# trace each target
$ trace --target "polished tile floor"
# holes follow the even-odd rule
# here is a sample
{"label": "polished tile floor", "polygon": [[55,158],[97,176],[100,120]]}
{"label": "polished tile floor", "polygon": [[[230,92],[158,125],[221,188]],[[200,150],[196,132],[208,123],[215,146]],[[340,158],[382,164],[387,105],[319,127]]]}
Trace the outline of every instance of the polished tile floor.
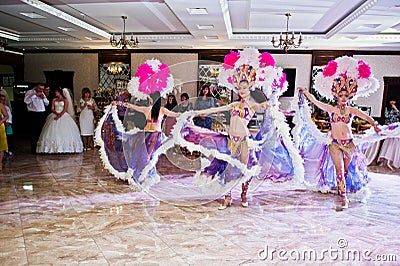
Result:
{"label": "polished tile floor", "polygon": [[273,263],[277,265],[313,265],[317,264],[344,265],[354,264],[377,265],[400,265],[400,170],[392,171],[380,166],[372,166],[370,188],[373,196],[365,203],[351,203],[350,208],[340,212],[334,210],[334,196],[310,192],[297,184],[275,185],[265,182],[249,193],[249,208],[240,207],[240,190],[233,190],[233,206],[223,211],[216,210],[222,200],[215,195],[205,195],[194,189],[189,181],[194,173],[176,168],[167,158],[163,157],[158,165],[163,180],[148,193],[131,191],[126,182],[116,180],[102,169],[97,149],[74,155],[30,155],[23,142],[18,144],[14,159],[6,163],[0,177],[0,265],[7,265],[265,265]]}

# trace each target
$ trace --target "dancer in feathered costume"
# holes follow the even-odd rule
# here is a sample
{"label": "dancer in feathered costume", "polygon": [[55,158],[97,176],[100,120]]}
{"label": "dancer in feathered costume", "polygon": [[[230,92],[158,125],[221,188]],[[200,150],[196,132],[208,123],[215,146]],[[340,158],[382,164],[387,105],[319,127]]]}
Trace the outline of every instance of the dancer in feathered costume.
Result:
{"label": "dancer in feathered costume", "polygon": [[[128,84],[128,91],[139,100],[148,99],[152,102],[150,106],[139,106],[123,102],[114,102],[106,108],[105,114],[100,121],[96,131],[95,139],[97,144],[100,145],[101,158],[106,169],[117,178],[127,180],[132,187],[139,190],[146,190],[153,184],[157,183],[160,179],[155,168],[160,155],[166,152],[167,149],[173,146],[172,140],[166,138],[164,134],[161,130],[162,119],[164,115],[177,117],[179,115],[161,106],[161,97],[163,97],[173,90],[173,78],[167,65],[163,64],[157,59],[148,60],[139,67],[135,75]],[[146,117],[146,125],[143,131],[137,128],[126,132],[117,114],[117,104],[143,113]]]}
{"label": "dancer in feathered costume", "polygon": [[[338,193],[340,201],[339,209],[348,208],[348,197],[364,200],[368,197],[369,192],[367,186],[368,180],[366,159],[363,152],[367,149],[370,143],[388,136],[398,134],[398,124],[385,127],[378,127],[378,123],[370,117],[356,108],[348,106],[349,100],[358,97],[367,96],[376,91],[379,86],[378,82],[371,73],[369,65],[362,60],[358,60],[345,56],[331,61],[316,77],[315,86],[321,95],[328,98],[333,98],[338,102],[334,106],[319,101],[304,88],[299,88],[300,95],[296,95],[293,106],[298,107],[294,121],[296,125],[293,131],[294,139],[305,162],[305,183],[314,189],[323,192],[331,192]],[[330,134],[324,134],[317,129],[310,116],[310,110],[304,96],[319,108],[327,112],[330,116],[331,130]],[[355,116],[367,121],[374,127],[362,136],[353,136],[351,126],[352,121]]]}
{"label": "dancer in feathered costume", "polygon": [[[196,174],[195,183],[202,186],[227,193],[222,204],[219,209],[224,209],[232,204],[232,199],[230,191],[236,184],[241,183],[242,187],[241,199],[243,208],[248,206],[246,195],[250,181],[253,176],[263,179],[269,179],[275,182],[281,182],[290,180],[294,177],[301,181],[303,177],[302,159],[295,148],[289,135],[289,128],[282,113],[278,109],[278,105],[270,106],[268,102],[258,103],[250,96],[250,89],[254,90],[254,86],[261,88],[274,104],[278,98],[287,88],[286,78],[281,69],[274,66],[274,58],[268,53],[260,53],[255,49],[246,49],[239,52],[232,52],[225,57],[222,71],[219,76],[220,85],[227,87],[238,93],[241,100],[228,105],[202,110],[194,111],[194,115],[205,115],[217,112],[230,111],[231,115],[228,133],[220,133],[197,127],[189,123],[184,126],[178,122],[174,129],[173,134],[177,143],[188,148],[190,151],[197,150],[206,156],[210,156],[214,158],[209,165]],[[247,126],[256,111],[262,109],[265,113],[264,122],[259,132],[255,138],[251,135]]]}

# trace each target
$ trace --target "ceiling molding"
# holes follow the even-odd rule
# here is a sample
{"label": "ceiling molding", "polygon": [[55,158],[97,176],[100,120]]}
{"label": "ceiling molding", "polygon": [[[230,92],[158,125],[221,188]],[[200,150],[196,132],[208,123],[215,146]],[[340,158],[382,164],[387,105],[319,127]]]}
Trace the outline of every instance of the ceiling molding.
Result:
{"label": "ceiling molding", "polygon": [[[269,1],[251,0],[203,0],[198,2],[177,0],[140,0],[130,1],[114,0],[110,1],[100,0],[81,1],[73,0],[52,1],[38,0],[15,0],[15,5],[2,5],[2,12],[6,19],[0,21],[0,37],[9,39],[8,46],[15,49],[33,49],[50,47],[54,49],[108,49],[110,33],[121,34],[114,30],[120,25],[120,13],[132,18],[135,24],[130,31],[139,39],[141,49],[173,49],[177,47],[184,47],[190,49],[210,49],[237,48],[250,46],[263,49],[269,46],[273,36],[281,31],[280,14],[286,11],[288,5],[289,11],[294,14],[295,34],[302,32],[303,44],[304,49],[319,49],[336,50],[340,49],[387,50],[400,50],[400,34],[396,29],[399,24],[397,0],[327,0],[323,2],[312,0],[305,0],[289,4],[290,0],[273,0]],[[187,8],[207,8],[208,15],[188,15]],[[46,19],[31,19],[19,14],[27,12],[35,12],[46,17]],[[75,31],[63,32],[58,27],[75,29]]]}
{"label": "ceiling molding", "polygon": [[378,34],[380,35],[371,36],[367,36],[363,37],[366,39],[377,40],[387,40],[400,41],[400,35],[398,34]]}
{"label": "ceiling molding", "polygon": [[172,31],[177,31],[177,28],[168,20],[164,14],[163,14],[152,4],[148,3],[144,3],[144,4],[148,9],[151,12],[159,19]]}
{"label": "ceiling molding", "polygon": [[20,39],[19,35],[17,34],[11,33],[6,31],[0,30],[0,37],[16,41],[19,41]]}
{"label": "ceiling molding", "polygon": [[367,0],[356,9],[348,15],[347,16],[346,18],[342,20],[326,33],[326,37],[329,39],[330,38],[336,34],[341,30],[351,23],[370,9],[380,0]]}
{"label": "ceiling molding", "polygon": [[232,22],[231,24],[229,8],[227,0],[220,0],[220,4],[224,20],[226,31],[227,34],[229,39],[232,39],[233,35]]}
{"label": "ceiling molding", "polygon": [[[245,34],[242,33],[238,34],[233,34],[233,35],[232,39],[241,40],[272,40],[273,34]],[[303,34],[301,35],[303,40],[309,40],[322,39],[326,39],[326,36],[322,34],[315,35],[311,35]]]}
{"label": "ceiling molding", "polygon": [[78,40],[77,38],[71,37],[65,36],[67,37],[59,37],[57,36],[53,37],[50,36],[46,37],[20,37],[20,41],[26,42],[39,41],[71,41]]}
{"label": "ceiling molding", "polygon": [[134,35],[136,36],[141,40],[187,40],[194,39],[194,37],[192,35],[188,34],[172,34],[174,35],[169,34],[163,35],[159,34],[155,35],[149,35],[145,34],[147,35]]}

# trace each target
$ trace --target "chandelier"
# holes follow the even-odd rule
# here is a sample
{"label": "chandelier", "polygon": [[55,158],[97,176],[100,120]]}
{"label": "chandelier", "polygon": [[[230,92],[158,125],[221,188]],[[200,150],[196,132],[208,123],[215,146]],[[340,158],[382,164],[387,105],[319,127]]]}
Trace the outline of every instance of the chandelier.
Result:
{"label": "chandelier", "polygon": [[274,39],[274,35],[272,38],[272,43],[273,47],[278,48],[282,48],[286,54],[288,50],[293,47],[296,48],[297,48],[301,45],[302,41],[302,39],[301,32],[297,43],[295,43],[295,35],[293,30],[293,34],[292,32],[290,39],[289,36],[289,28],[288,30],[289,22],[289,18],[291,15],[290,13],[286,13],[285,16],[287,17],[286,32],[284,33],[285,37],[286,38],[283,38],[282,33],[280,34],[279,43],[275,45],[275,42],[278,42]]}
{"label": "chandelier", "polygon": [[107,71],[106,69],[108,75],[120,75],[124,73],[122,72],[124,72],[122,67],[118,64],[110,64],[107,69]]}
{"label": "chandelier", "polygon": [[139,46],[139,42],[137,37],[134,39],[132,34],[130,40],[126,39],[126,34],[125,29],[127,16],[121,16],[123,20],[123,31],[119,40],[115,39],[114,34],[110,37],[110,42],[111,46],[123,49],[127,49],[128,44],[131,48],[136,48]]}

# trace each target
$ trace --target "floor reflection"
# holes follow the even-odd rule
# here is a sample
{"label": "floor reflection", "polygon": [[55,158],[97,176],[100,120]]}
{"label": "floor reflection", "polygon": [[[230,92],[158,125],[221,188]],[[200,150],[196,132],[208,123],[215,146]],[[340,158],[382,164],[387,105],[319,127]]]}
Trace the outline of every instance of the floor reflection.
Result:
{"label": "floor reflection", "polygon": [[[249,208],[240,207],[240,188],[233,190],[233,206],[223,211],[217,211],[221,198],[217,195],[196,192],[191,184],[192,172],[179,169],[164,157],[159,162],[159,173],[163,177],[161,183],[154,187],[151,194],[131,191],[126,182],[116,180],[100,167],[98,149],[74,155],[30,155],[22,141],[12,161],[7,162],[0,176],[0,260],[2,265],[76,265],[80,264],[99,265],[159,265],[219,265],[223,263],[229,265],[264,265],[272,262],[280,264],[314,264],[315,260],[294,260],[288,257],[284,260],[265,252],[272,249],[301,252],[310,249],[320,255],[324,249],[351,250],[362,251],[371,250],[371,256],[395,254],[400,261],[400,239],[394,236],[399,235],[400,199],[400,171],[376,165],[371,166],[371,197],[367,203],[351,203],[350,208],[342,212],[334,211],[334,196],[310,192],[296,184],[276,185],[264,182],[249,194]],[[364,257],[363,262],[338,258],[324,257],[321,263],[344,265],[351,264],[370,264]],[[192,168],[198,167],[198,159],[194,158]],[[396,262],[388,262],[384,265],[396,265]]]}

